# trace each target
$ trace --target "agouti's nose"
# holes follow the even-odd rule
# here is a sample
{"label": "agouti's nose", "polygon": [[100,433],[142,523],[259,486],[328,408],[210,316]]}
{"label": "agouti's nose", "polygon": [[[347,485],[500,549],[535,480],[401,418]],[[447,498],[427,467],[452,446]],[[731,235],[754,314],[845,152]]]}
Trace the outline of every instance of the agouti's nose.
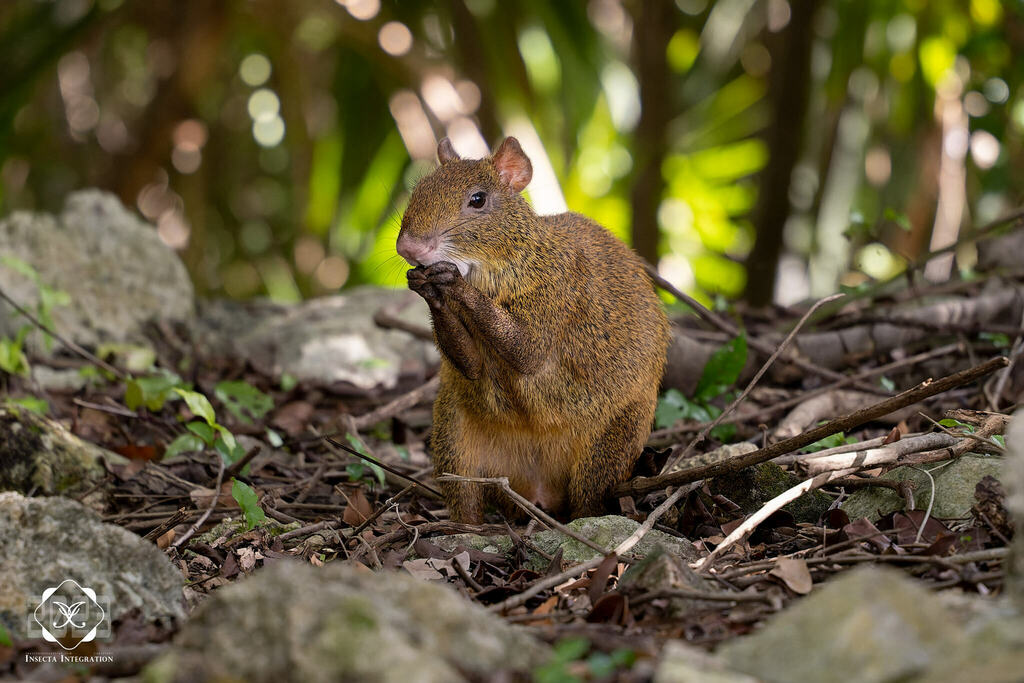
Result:
{"label": "agouti's nose", "polygon": [[401,234],[398,239],[396,245],[396,249],[399,255],[403,257],[409,264],[414,266],[423,265],[429,265],[431,262],[430,258],[434,251],[433,246],[426,241],[412,237],[407,234]]}

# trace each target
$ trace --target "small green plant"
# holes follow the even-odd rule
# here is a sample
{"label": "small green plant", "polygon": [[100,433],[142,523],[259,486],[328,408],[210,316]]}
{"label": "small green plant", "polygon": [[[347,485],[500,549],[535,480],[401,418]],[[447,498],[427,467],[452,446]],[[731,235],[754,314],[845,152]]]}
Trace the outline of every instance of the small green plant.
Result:
{"label": "small green plant", "polygon": [[[373,463],[361,460],[347,465],[346,470],[351,481],[358,481],[364,477],[368,468],[376,478],[380,485],[384,487],[385,481],[385,476],[384,471],[380,466]],[[367,452],[361,441],[351,434],[346,434],[346,438],[351,448],[357,451],[367,458],[373,458]]]}
{"label": "small green plant", "polygon": [[[52,310],[58,306],[67,306],[70,302],[70,297],[66,292],[54,288],[44,283],[35,268],[18,258],[11,256],[1,256],[0,264],[22,275],[33,282],[39,297],[32,314],[48,329],[53,329]],[[31,322],[27,322],[18,329],[13,338],[7,337],[0,338],[0,370],[12,375],[29,376],[30,368],[24,349],[25,343],[35,327]],[[52,349],[53,337],[45,332],[39,331],[43,336],[43,343],[47,350]]]}
{"label": "small green plant", "polygon": [[194,420],[185,425],[189,432],[178,437],[167,447],[164,458],[171,457],[183,452],[201,450],[206,447],[212,448],[218,452],[226,463],[232,463],[244,456],[245,451],[237,442],[232,432],[217,422],[215,411],[206,396],[198,392],[174,386],[172,391],[184,400],[190,411],[202,420]]}
{"label": "small green plant", "polygon": [[40,415],[46,415],[49,411],[49,405],[46,400],[30,396],[18,398],[5,398],[3,402],[7,407],[23,408]]}
{"label": "small green plant", "polygon": [[214,391],[216,398],[221,401],[230,413],[242,423],[251,424],[254,419],[260,419],[273,408],[273,399],[249,383],[241,380],[234,381],[222,381],[217,384]]}
{"label": "small green plant", "polygon": [[581,637],[565,638],[554,645],[552,659],[533,670],[533,679],[538,683],[576,683],[586,680],[609,679],[619,670],[631,668],[637,659],[634,651],[626,649],[618,649],[611,653],[595,652],[584,658],[590,648],[589,640]]}
{"label": "small green plant", "polygon": [[[958,429],[967,434],[971,434],[975,433],[975,426],[952,418],[944,418],[937,423],[948,429]],[[1006,445],[1004,436],[996,434],[987,439],[1000,449],[1005,449]]]}
{"label": "small green plant", "polygon": [[265,521],[265,513],[259,505],[257,495],[253,488],[242,482],[232,477],[232,496],[239,505],[244,515],[247,525],[247,529],[251,529]]}
{"label": "small green plant", "polygon": [[[701,422],[711,422],[721,413],[721,408],[710,402],[720,397],[728,401],[732,398],[730,389],[735,383],[746,362],[747,356],[746,336],[742,334],[716,350],[706,363],[692,399],[688,399],[678,390],[670,389],[660,398],[655,414],[655,426],[660,429],[669,427],[681,419],[692,419]],[[724,442],[730,441],[735,435],[735,425],[725,424],[717,426],[711,433],[712,437]]]}
{"label": "small green plant", "polygon": [[126,381],[124,400],[127,407],[133,411],[143,406],[152,412],[160,411],[168,400],[173,397],[173,390],[188,387],[177,374],[164,369],[158,369],[155,374],[144,377],[132,378]]}
{"label": "small green plant", "polygon": [[815,452],[844,445],[856,443],[857,439],[854,437],[848,437],[842,432],[838,432],[816,442],[810,444],[804,448],[804,452]]}

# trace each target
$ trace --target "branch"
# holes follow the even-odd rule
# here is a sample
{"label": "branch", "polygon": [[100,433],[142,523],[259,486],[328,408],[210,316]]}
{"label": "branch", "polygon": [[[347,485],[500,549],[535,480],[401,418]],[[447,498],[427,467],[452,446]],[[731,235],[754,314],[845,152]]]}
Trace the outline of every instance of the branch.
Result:
{"label": "branch", "polygon": [[833,420],[793,437],[754,451],[717,462],[649,478],[638,478],[619,485],[612,490],[612,496],[619,497],[639,495],[671,485],[679,485],[743,469],[772,459],[803,447],[838,432],[848,430],[930,397],[979,379],[1007,365],[1009,361],[1001,355],[982,364],[937,380],[926,380],[918,386],[875,404]]}

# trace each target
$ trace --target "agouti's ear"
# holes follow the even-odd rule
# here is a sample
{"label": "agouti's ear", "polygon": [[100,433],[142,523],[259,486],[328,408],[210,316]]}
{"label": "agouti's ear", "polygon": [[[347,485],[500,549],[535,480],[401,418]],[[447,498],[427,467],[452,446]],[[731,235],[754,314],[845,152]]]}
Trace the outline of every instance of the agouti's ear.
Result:
{"label": "agouti's ear", "polygon": [[501,182],[517,193],[522,191],[528,184],[532,177],[532,165],[515,137],[506,137],[493,155],[492,160]]}
{"label": "agouti's ear", "polygon": [[449,138],[445,137],[438,143],[437,153],[439,161],[442,165],[454,160],[459,160],[460,158],[456,152]]}

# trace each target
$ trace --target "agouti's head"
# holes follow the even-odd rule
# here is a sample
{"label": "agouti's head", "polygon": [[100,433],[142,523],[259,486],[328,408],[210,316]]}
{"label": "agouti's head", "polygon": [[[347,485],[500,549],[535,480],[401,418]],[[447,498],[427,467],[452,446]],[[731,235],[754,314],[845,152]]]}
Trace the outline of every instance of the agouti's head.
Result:
{"label": "agouti's head", "polygon": [[403,217],[396,247],[399,254],[413,266],[428,265],[441,261],[455,263],[464,277],[477,268],[494,268],[511,259],[510,245],[525,245],[533,211],[519,193],[526,187],[532,177],[532,166],[515,137],[507,137],[490,157],[478,160],[460,159],[447,137],[438,144],[439,167],[419,182],[413,192]]}

